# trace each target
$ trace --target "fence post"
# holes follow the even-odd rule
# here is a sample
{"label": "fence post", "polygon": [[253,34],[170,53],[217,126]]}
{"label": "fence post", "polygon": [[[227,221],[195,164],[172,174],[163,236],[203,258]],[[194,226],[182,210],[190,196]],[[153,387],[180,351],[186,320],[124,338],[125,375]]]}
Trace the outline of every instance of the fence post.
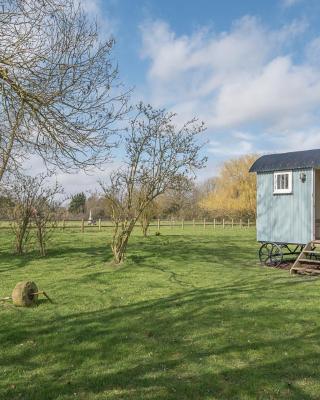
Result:
{"label": "fence post", "polygon": [[216,226],[216,220],[214,217],[213,223],[213,227],[215,230]]}
{"label": "fence post", "polygon": [[225,219],[223,217],[223,222],[222,220],[223,226],[223,230],[225,227]]}
{"label": "fence post", "polygon": [[234,227],[234,221],[232,217],[231,224],[232,230]]}
{"label": "fence post", "polygon": [[84,219],[82,219],[81,222],[81,231],[84,232]]}
{"label": "fence post", "polygon": [[157,223],[158,231],[160,231],[160,221],[159,217]]}
{"label": "fence post", "polygon": [[98,228],[100,232],[101,230],[101,218],[99,218],[98,224]]}
{"label": "fence post", "polygon": [[242,228],[242,219],[240,219],[240,228]]}
{"label": "fence post", "polygon": [[204,229],[206,229],[206,219],[204,217],[203,226],[204,224]]}

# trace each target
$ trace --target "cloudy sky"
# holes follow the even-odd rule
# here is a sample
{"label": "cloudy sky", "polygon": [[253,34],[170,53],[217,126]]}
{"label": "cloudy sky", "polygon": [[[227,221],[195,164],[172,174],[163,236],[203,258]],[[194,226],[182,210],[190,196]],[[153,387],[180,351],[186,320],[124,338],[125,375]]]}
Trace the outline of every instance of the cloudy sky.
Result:
{"label": "cloudy sky", "polygon": [[[199,180],[213,175],[223,160],[251,152],[264,153],[316,148],[320,146],[320,28],[318,20],[320,13],[320,0],[270,0],[266,1],[248,0],[199,0],[195,1],[171,0],[82,0],[86,11],[92,16],[97,15],[103,35],[113,34],[116,40],[114,56],[119,65],[120,77],[126,86],[135,88],[133,101],[144,100],[156,106],[164,106],[177,112],[181,121],[196,116],[205,121],[207,127],[206,138],[208,142],[206,149],[209,159],[207,168],[199,174]],[[58,178],[74,192],[81,186],[95,187],[97,174],[70,176],[59,174]]]}

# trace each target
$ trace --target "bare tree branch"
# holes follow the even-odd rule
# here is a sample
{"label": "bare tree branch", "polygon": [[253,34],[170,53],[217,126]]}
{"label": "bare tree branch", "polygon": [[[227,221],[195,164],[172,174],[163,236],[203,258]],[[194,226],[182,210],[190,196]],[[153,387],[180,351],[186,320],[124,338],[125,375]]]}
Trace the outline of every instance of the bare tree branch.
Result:
{"label": "bare tree branch", "polygon": [[80,7],[75,5],[74,0],[5,0],[4,11],[0,13],[0,182],[11,161],[19,161],[19,153],[18,149],[39,154],[45,161],[66,170],[90,167],[106,160],[113,145],[111,137],[117,128],[117,123],[127,111],[127,94],[123,94],[117,79],[118,71],[112,59],[113,37],[104,42],[99,40],[97,26],[89,21]]}
{"label": "bare tree branch", "polygon": [[198,123],[196,118],[186,122],[181,128],[177,128],[174,123],[175,114],[160,110],[153,109],[150,105],[140,103],[137,107],[136,115],[131,119],[129,129],[124,133],[125,141],[125,166],[115,171],[111,175],[109,184],[101,184],[112,211],[112,217],[115,227],[112,245],[113,254],[117,263],[122,262],[131,232],[141,214],[151,203],[155,199],[169,189],[179,190],[190,183],[189,177],[198,169],[204,167],[207,159],[200,155],[202,145],[197,143],[197,136],[205,130],[203,123]]}
{"label": "bare tree branch", "polygon": [[6,213],[10,219],[10,225],[15,236],[15,250],[17,254],[23,254],[31,238],[31,233],[33,226],[35,229],[37,242],[39,247],[40,255],[44,256],[46,253],[46,246],[53,228],[56,222],[57,212],[59,205],[56,195],[61,195],[63,191],[61,187],[58,183],[51,185],[47,184],[48,175],[44,174],[33,177],[24,175],[20,173],[10,174],[10,178],[2,188],[0,194],[7,201],[1,206],[6,207]]}

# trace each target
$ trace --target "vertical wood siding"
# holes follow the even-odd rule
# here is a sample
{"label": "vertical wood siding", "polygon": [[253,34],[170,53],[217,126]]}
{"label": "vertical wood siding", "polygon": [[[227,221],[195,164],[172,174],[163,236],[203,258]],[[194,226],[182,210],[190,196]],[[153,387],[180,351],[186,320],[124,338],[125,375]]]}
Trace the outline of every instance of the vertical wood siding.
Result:
{"label": "vertical wood siding", "polygon": [[315,188],[314,186],[315,194],[315,238],[318,239],[320,238],[320,170],[318,169],[316,170],[315,171]]}
{"label": "vertical wood siding", "polygon": [[[271,242],[298,243],[306,243],[312,240],[312,225],[311,221],[312,215],[312,197],[313,193],[312,172],[311,168],[306,170],[299,170],[293,171],[292,180],[292,194],[273,194],[273,172],[269,173],[258,173],[257,178],[257,240]],[[301,172],[306,173],[306,181],[302,183],[299,177]]]}

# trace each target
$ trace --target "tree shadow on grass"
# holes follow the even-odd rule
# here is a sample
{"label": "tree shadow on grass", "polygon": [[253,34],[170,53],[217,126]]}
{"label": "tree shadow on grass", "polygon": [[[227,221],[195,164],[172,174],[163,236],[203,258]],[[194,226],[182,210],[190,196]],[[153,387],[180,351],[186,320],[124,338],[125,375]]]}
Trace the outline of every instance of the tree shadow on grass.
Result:
{"label": "tree shadow on grass", "polygon": [[142,241],[137,240],[129,245],[129,251],[130,257],[133,257],[140,262],[147,262],[151,259],[157,257],[161,260],[166,259],[173,261],[196,262],[194,261],[207,262],[212,262],[218,259],[232,262],[239,261],[245,262],[247,259],[256,259],[256,250],[248,240],[244,241],[236,238],[218,237],[205,237],[200,240],[191,236],[176,235],[173,237],[148,238],[149,240]]}
{"label": "tree shadow on grass", "polygon": [[4,251],[0,252],[0,273],[3,272],[14,271],[14,270],[26,267],[27,265],[35,259],[40,259],[39,255],[35,252],[33,251],[22,255],[18,255],[12,252],[6,251],[7,252]]}
{"label": "tree shadow on grass", "polygon": [[[106,270],[116,272],[121,272],[142,268],[152,269],[168,275],[168,282],[176,284],[181,287],[196,287],[189,278],[190,269],[189,266],[194,263],[207,263],[211,268],[224,267],[229,268],[240,264],[244,267],[244,260],[247,255],[246,251],[241,246],[233,244],[226,251],[219,249],[219,246],[209,249],[207,245],[202,243],[191,245],[184,242],[184,246],[180,246],[180,241],[176,242],[166,243],[165,248],[161,242],[142,243],[137,239],[130,244],[126,260],[123,264],[117,266],[112,263],[112,255],[109,251],[109,259],[103,259],[110,264],[106,264]],[[89,282],[93,280],[101,281],[101,277],[104,273],[100,271],[87,274],[80,279],[84,282]],[[248,261],[249,266],[255,265]]]}
{"label": "tree shadow on grass", "polygon": [[0,254],[0,273],[3,272],[14,271],[25,267],[32,262],[39,262],[39,263],[56,260],[60,260],[73,259],[78,257],[80,261],[94,259],[96,263],[103,263],[110,262],[112,259],[111,251],[104,245],[96,246],[89,245],[80,247],[74,246],[60,246],[56,248],[49,248],[45,257],[41,257],[35,249],[25,254],[20,256],[7,251],[2,251]]}
{"label": "tree shadow on grass", "polygon": [[[319,382],[319,348],[320,332],[319,327],[311,322],[316,320],[317,310],[311,311],[308,322],[302,309],[294,315],[283,307],[271,307],[259,302],[279,292],[282,284],[270,289],[270,294],[266,295],[267,288],[261,287],[256,283],[250,283],[241,287],[235,284],[215,289],[194,289],[164,298],[90,312],[80,312],[64,316],[59,315],[44,321],[39,325],[27,318],[5,321],[0,327],[1,346],[14,346],[15,352],[0,354],[0,368],[6,370],[6,378],[18,368],[21,373],[16,376],[13,388],[5,378],[0,383],[0,398],[7,398],[44,399],[73,398],[75,392],[79,398],[114,399],[228,399],[316,399],[302,383],[306,380]],[[249,292],[252,298],[244,303],[239,300]],[[247,309],[251,302],[260,305],[255,308]],[[296,330],[297,324],[303,326],[303,330]],[[27,377],[36,376],[36,380]]]}
{"label": "tree shadow on grass", "polygon": [[95,245],[93,246],[89,244],[86,244],[78,247],[76,246],[66,246],[62,247],[60,246],[56,249],[49,249],[48,252],[47,257],[56,259],[68,257],[73,257],[77,255],[81,258],[84,256],[87,257],[97,257],[99,261],[109,261],[112,257],[111,251],[108,246],[104,245]]}
{"label": "tree shadow on grass", "polygon": [[[227,263],[229,262],[236,263],[242,262],[242,265],[250,260],[255,259],[256,255],[249,240],[246,246],[243,241],[237,238],[227,239],[226,235],[212,237],[208,236],[201,237],[201,241],[197,240],[191,236],[175,235],[175,237],[168,235],[159,237],[150,237],[146,239],[133,236],[129,244],[127,256],[127,261],[131,261],[137,265],[154,265],[154,261],[165,261],[186,263],[201,262],[215,263],[216,261]],[[109,244],[103,243],[98,245],[85,242],[81,244],[68,242],[66,245],[60,243],[56,246],[52,244],[48,247],[47,254],[45,258],[40,257],[37,251],[33,250],[21,256],[15,255],[9,250],[3,250],[0,254],[0,273],[22,268],[34,261],[67,259],[77,257],[82,258],[95,258],[96,262],[109,263],[112,259],[112,255]]]}

